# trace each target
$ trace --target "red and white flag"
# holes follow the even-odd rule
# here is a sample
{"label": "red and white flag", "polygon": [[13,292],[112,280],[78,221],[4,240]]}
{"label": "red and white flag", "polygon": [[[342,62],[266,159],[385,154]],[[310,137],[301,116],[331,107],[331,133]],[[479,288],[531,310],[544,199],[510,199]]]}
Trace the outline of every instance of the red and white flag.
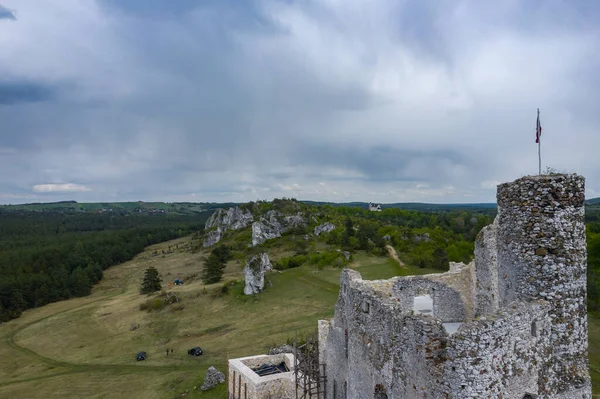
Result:
{"label": "red and white flag", "polygon": [[536,127],[536,143],[539,143],[540,141],[541,136],[542,132],[542,129],[539,116],[539,108],[538,111]]}

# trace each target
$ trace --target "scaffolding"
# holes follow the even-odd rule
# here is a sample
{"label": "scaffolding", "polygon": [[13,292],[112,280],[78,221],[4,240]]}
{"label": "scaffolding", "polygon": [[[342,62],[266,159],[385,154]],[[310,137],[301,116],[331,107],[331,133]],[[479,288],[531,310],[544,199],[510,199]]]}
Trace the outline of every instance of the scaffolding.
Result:
{"label": "scaffolding", "polygon": [[319,362],[319,354],[318,337],[316,331],[311,335],[307,336],[304,344],[298,345],[298,338],[297,334],[293,345],[294,351],[294,371],[296,395],[296,399],[326,399],[326,365]]}

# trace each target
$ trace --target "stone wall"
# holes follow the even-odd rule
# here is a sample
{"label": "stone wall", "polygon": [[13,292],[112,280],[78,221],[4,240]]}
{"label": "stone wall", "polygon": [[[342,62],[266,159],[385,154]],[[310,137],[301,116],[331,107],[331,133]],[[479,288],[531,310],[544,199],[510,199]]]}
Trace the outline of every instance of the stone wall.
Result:
{"label": "stone wall", "polygon": [[444,379],[452,398],[511,398],[522,399],[525,394],[538,395],[539,365],[548,349],[549,325],[547,318],[549,305],[542,301],[537,303],[514,303],[509,307],[504,308],[492,316],[466,324],[455,334],[448,338]]}
{"label": "stone wall", "polygon": [[[228,395],[228,399],[290,399],[295,398],[295,394],[294,375],[293,371],[294,365],[294,356],[291,354],[279,354],[277,355],[261,355],[229,360]],[[274,365],[285,362],[291,372],[275,374],[261,377],[256,374],[252,369],[264,364]]]}
{"label": "stone wall", "polygon": [[497,235],[498,257],[499,299],[501,307],[506,305],[516,298],[527,299],[544,299],[550,303],[551,351],[545,360],[540,379],[540,394],[555,395],[571,390],[590,386],[587,359],[587,346],[586,276],[587,260],[584,215],[584,178],[575,175],[525,177],[512,183],[499,185],[497,197],[499,210]]}
{"label": "stone wall", "polygon": [[463,322],[467,320],[467,313],[465,303],[461,297],[460,293],[453,287],[425,277],[413,277],[415,278],[398,279],[393,286],[393,296],[398,299],[399,310],[404,314],[411,314],[413,310],[414,297],[422,295],[429,295],[433,300],[433,316],[440,319],[443,322]]}
{"label": "stone wall", "polygon": [[320,323],[319,336],[324,338],[321,355],[327,366],[327,398],[373,398],[377,387],[382,390],[391,398],[413,398],[426,387],[437,393],[440,388],[439,383],[442,371],[440,357],[442,355],[446,334],[439,320],[425,316],[403,316],[397,301],[392,295],[392,283],[380,281],[363,281],[358,272],[344,269],[335,317],[331,323]]}
{"label": "stone wall", "polygon": [[484,227],[478,235],[476,239],[475,252],[475,266],[474,315],[476,317],[495,312],[498,308],[499,295],[498,294],[498,267],[497,258],[498,252],[496,242],[497,218],[494,224]]}
{"label": "stone wall", "polygon": [[[475,261],[472,265],[452,266],[451,271],[443,274],[364,282],[356,271],[344,270],[341,277],[341,286],[333,320],[319,323],[320,357],[327,367],[328,398],[369,398],[382,397],[402,399],[433,398],[453,399],[476,398],[522,399],[526,396],[549,399],[591,399],[590,380],[587,365],[586,260],[583,196],[584,180],[576,175],[526,177],[498,188],[498,215],[494,224],[482,230],[476,241]],[[417,315],[412,312],[414,296],[428,294],[433,298],[433,316]],[[447,334],[442,322],[464,321],[454,334]]]}

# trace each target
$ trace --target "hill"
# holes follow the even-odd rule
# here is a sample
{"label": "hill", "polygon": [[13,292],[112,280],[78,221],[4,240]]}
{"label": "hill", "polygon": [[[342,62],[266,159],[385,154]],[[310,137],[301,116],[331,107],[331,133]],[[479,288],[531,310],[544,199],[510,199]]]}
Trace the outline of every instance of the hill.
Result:
{"label": "hill", "polygon": [[62,202],[44,203],[35,203],[12,205],[0,205],[0,212],[12,212],[19,211],[42,212],[77,213],[111,213],[120,215],[138,213],[149,214],[168,213],[185,215],[190,214],[195,214],[212,210],[221,207],[235,206],[235,204],[229,203],[199,203],[179,202],[175,203],[157,202],[146,202],[142,201],[132,202],[112,202],[90,203],[79,203],[75,201],[60,201]]}
{"label": "hill", "polygon": [[591,206],[600,206],[600,198],[593,198],[585,201],[586,205]]}
{"label": "hill", "polygon": [[[201,281],[201,271],[211,249],[202,248],[203,237],[197,234],[151,246],[132,260],[105,270],[103,279],[94,286],[91,295],[59,302],[25,311],[21,317],[0,326],[0,397],[82,397],[92,392],[98,397],[175,397],[189,391],[189,397],[220,398],[225,396],[224,387],[205,393],[193,389],[201,384],[206,367],[213,365],[224,371],[228,357],[265,352],[269,346],[285,343],[297,333],[313,332],[318,319],[331,317],[339,288],[339,277],[343,266],[359,269],[365,278],[378,279],[400,275],[430,273],[447,269],[447,259],[470,258],[473,237],[479,227],[489,222],[486,216],[458,214],[438,215],[391,209],[376,213],[357,208],[312,206],[294,201],[276,200],[270,203],[260,202],[244,204],[245,211],[252,211],[254,220],[303,216],[304,223],[278,237],[253,246],[251,227],[226,231],[218,244],[232,249],[232,259],[227,263],[223,281],[208,286]],[[277,271],[268,274],[266,291],[254,296],[243,295],[243,267],[250,256],[267,252]],[[138,294],[145,268],[155,266],[163,278],[163,288],[179,296],[179,303],[149,311],[139,309],[149,303],[162,303],[164,296],[160,293],[147,296]],[[63,214],[19,211],[1,216],[40,219],[100,218],[104,220],[109,215],[89,213]],[[337,229],[315,236],[313,229],[326,221],[334,223]],[[185,350],[196,345],[203,347],[204,355],[199,358],[188,356]],[[135,353],[142,350],[149,354],[145,362],[135,362]],[[385,246],[395,246],[400,259],[391,257]],[[176,277],[184,280],[183,286],[168,286]],[[158,216],[140,216],[149,221],[162,219]],[[347,250],[352,253],[350,260],[339,250]],[[51,238],[57,233],[51,229],[46,230]],[[122,220],[138,220],[125,215]],[[166,349],[175,350],[166,357]]]}
{"label": "hill", "polygon": [[[445,270],[446,264],[435,260],[453,260],[465,256],[467,262],[472,254],[472,241],[480,228],[492,220],[486,215],[461,211],[438,214],[389,208],[379,212],[347,207],[316,206],[279,200],[269,203],[261,202],[244,204],[243,209],[253,212],[253,221],[265,220],[277,211],[284,217],[302,214],[307,223],[306,227],[288,230],[280,236],[252,246],[252,227],[225,230],[218,244],[232,249],[232,258],[227,262],[222,282],[206,285],[201,281],[201,271],[212,248],[203,248],[204,236],[196,234],[149,246],[132,260],[105,270],[104,277],[93,289],[91,295],[59,302],[28,310],[19,318],[0,325],[0,397],[55,398],[101,397],[122,398],[136,397],[153,398],[222,398],[226,396],[225,385],[206,392],[199,391],[206,369],[212,365],[225,372],[228,358],[263,353],[270,347],[288,342],[297,332],[300,336],[314,331],[317,320],[332,317],[339,286],[341,266],[357,269],[365,279],[384,279],[397,275],[433,273]],[[261,294],[244,296],[243,267],[250,256],[262,252],[267,252],[276,270],[266,275],[266,288]],[[140,295],[139,291],[144,269],[154,266],[163,278],[163,290],[176,294],[180,301],[164,307],[165,294]],[[600,322],[590,317],[590,359],[594,378],[600,376]],[[330,232],[314,236],[314,227],[322,225],[327,220],[337,227]],[[398,254],[400,263],[379,246],[384,236],[390,236],[383,244],[392,246]],[[188,356],[186,350],[194,346],[201,346],[205,354],[199,357]],[[136,362],[134,354],[143,350],[149,354],[145,362]],[[351,260],[344,261],[337,249],[351,251]],[[185,282],[180,286],[169,286],[177,277]],[[149,304],[161,304],[153,310],[140,310]]]}
{"label": "hill", "polygon": [[[266,249],[272,261],[281,268],[284,260],[294,255],[304,237],[287,235],[260,248],[234,251],[234,258],[227,263],[224,279],[220,284],[204,285],[198,276],[210,249],[201,249],[197,238],[190,236],[149,247],[133,260],[106,270],[104,278],[93,290],[92,295],[56,303],[26,311],[22,317],[0,326],[0,397],[55,398],[101,397],[122,398],[136,397],[155,398],[179,397],[189,390],[188,397],[225,398],[224,386],[202,394],[197,388],[201,385],[205,370],[212,365],[225,372],[227,358],[254,353],[264,353],[269,346],[285,343],[297,332],[301,334],[312,332],[318,319],[331,317],[339,288],[341,268],[314,264],[310,259],[303,265],[270,273],[267,277],[270,284],[264,292],[255,296],[243,296],[243,267],[248,254]],[[359,270],[367,279],[388,278],[395,275],[436,272],[428,268],[402,267],[394,259],[357,250],[348,266]],[[185,285],[169,287],[168,291],[178,294],[180,301],[163,309],[149,312],[140,310],[140,306],[151,298],[161,298],[161,294],[148,296],[138,294],[139,287],[145,268],[155,266],[162,276],[164,288],[176,278],[181,278]],[[313,241],[306,254],[333,252],[336,247],[323,241]],[[233,247],[248,237],[244,230],[225,237],[221,243]],[[187,356],[186,349],[197,345],[203,347],[204,355],[198,358]],[[135,353],[142,350],[149,354],[145,362],[135,362]],[[175,349],[166,357],[166,349]]]}
{"label": "hill", "polygon": [[[132,202],[115,202],[81,203],[74,201],[62,201],[50,203],[34,203],[11,205],[0,205],[0,212],[7,211],[82,212],[149,213],[157,213],[161,212],[183,214],[191,214],[219,208],[237,207],[241,203],[201,203],[179,202],[172,203],[160,202],[146,202],[142,201]],[[410,202],[412,203],[398,203],[382,204],[382,209],[395,208],[407,210],[445,212],[460,210],[477,212],[495,210],[497,204],[493,203],[438,204],[422,203]],[[337,207],[357,207],[363,209],[368,209],[368,202],[356,202],[338,203],[306,200],[301,202],[308,205],[318,206],[327,205]]]}

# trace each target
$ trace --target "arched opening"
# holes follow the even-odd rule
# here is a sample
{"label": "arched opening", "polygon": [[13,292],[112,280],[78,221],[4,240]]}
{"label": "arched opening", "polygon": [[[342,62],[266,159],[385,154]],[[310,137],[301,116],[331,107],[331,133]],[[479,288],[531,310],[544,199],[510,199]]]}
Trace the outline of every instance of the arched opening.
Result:
{"label": "arched opening", "polygon": [[527,393],[527,394],[524,395],[522,399],[536,399],[537,397],[537,395],[535,395]]}

